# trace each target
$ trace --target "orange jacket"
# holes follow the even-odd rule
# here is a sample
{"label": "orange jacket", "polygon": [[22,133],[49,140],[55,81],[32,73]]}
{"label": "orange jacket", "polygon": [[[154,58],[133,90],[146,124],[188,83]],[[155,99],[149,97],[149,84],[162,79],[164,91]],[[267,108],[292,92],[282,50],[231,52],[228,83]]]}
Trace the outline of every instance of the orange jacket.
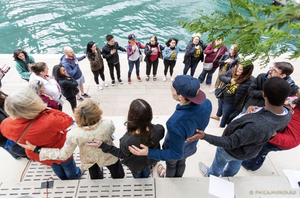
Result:
{"label": "orange jacket", "polygon": [[[59,148],[63,147],[66,137],[67,129],[71,124],[73,120],[70,116],[58,110],[52,109],[46,109],[39,114],[36,118],[38,118],[29,129],[25,135],[21,140],[20,143],[25,144],[26,140],[33,144],[41,147],[50,148]],[[5,137],[14,141],[17,141],[22,134],[26,128],[32,121],[24,118],[18,118],[13,120],[12,118],[6,118],[1,124],[0,129]],[[31,150],[25,149],[27,156],[31,159],[50,166],[54,163],[59,164],[65,161],[50,160],[42,161],[39,160],[39,154],[34,153]],[[69,159],[73,157],[72,155]]]}

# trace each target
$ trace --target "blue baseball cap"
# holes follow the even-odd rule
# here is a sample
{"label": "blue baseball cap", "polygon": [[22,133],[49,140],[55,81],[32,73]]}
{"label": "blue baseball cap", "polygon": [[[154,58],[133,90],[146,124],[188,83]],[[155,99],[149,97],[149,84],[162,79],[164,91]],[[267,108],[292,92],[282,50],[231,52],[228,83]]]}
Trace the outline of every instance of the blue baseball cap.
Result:
{"label": "blue baseball cap", "polygon": [[206,100],[206,96],[204,92],[200,90],[200,84],[199,80],[189,75],[177,75],[173,83],[173,88],[181,95],[187,98],[191,101],[196,104],[201,104]]}

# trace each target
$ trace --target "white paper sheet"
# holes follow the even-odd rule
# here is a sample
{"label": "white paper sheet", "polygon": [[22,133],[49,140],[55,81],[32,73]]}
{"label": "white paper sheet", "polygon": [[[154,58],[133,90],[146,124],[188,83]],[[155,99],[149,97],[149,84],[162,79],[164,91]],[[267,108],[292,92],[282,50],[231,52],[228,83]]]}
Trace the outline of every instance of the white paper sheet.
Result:
{"label": "white paper sheet", "polygon": [[296,170],[298,171],[294,170],[288,170],[287,169],[283,170],[283,171],[288,179],[290,184],[293,189],[300,189],[299,185],[298,184],[299,180],[300,182],[300,171]]}
{"label": "white paper sheet", "polygon": [[209,193],[216,196],[220,198],[234,198],[234,183],[223,179],[212,175],[210,175],[209,186]]}

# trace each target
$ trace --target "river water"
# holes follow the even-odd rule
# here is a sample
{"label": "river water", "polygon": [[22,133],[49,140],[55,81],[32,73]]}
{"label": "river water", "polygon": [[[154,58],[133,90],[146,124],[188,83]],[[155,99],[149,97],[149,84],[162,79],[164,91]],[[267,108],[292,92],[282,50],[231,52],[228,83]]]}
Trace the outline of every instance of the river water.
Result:
{"label": "river water", "polygon": [[[180,47],[185,47],[191,37],[191,33],[179,26],[178,21],[191,19],[197,17],[195,9],[199,9],[206,13],[210,13],[214,10],[229,10],[229,0],[155,0],[84,0],[50,0],[0,0],[0,7],[1,11],[0,24],[1,46],[0,53],[10,54],[17,48],[23,49],[30,53],[53,54],[62,53],[64,46],[68,45],[72,47],[76,53],[83,53],[86,48],[86,44],[90,41],[95,41],[100,48],[106,43],[105,35],[109,34],[113,34],[121,46],[125,47],[127,44],[127,37],[131,32],[137,36],[137,40],[143,43],[148,42],[151,35],[156,35],[160,43],[164,43],[168,39],[172,37],[178,38]],[[271,4],[272,0],[263,0],[263,2]],[[206,36],[203,35],[202,40],[206,41]]]}

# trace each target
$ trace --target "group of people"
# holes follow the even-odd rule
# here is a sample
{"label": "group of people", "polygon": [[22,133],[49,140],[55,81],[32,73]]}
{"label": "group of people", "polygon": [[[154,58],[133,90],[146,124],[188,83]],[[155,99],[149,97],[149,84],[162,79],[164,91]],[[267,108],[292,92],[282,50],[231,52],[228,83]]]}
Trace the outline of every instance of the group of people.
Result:
{"label": "group of people", "polygon": [[[94,41],[90,41],[87,45],[85,55],[81,57],[75,57],[73,50],[69,47],[64,47],[64,55],[59,62],[66,68],[68,75],[72,77],[76,80],[80,79],[81,83],[84,82],[84,78],[78,65],[78,61],[80,61],[87,57],[90,63],[91,70],[94,76],[94,80],[99,90],[101,90],[109,85],[105,80],[103,58],[106,59],[110,74],[111,80],[111,85],[114,86],[117,80],[120,84],[123,84],[120,72],[120,63],[118,51],[126,52],[127,56],[129,69],[128,72],[128,84],[131,84],[131,75],[135,65],[135,67],[137,80],[141,82],[142,80],[140,76],[140,63],[143,57],[141,49],[144,49],[144,51],[146,66],[146,81],[150,81],[150,74],[152,69],[153,81],[157,81],[157,71],[159,63],[159,58],[163,59],[164,67],[164,74],[163,81],[167,81],[167,74],[169,69],[169,76],[171,81],[173,81],[173,70],[176,64],[177,57],[179,52],[185,52],[183,63],[184,63],[183,73],[185,76],[190,69],[190,76],[194,76],[195,71],[199,62],[213,62],[214,66],[211,70],[204,70],[199,77],[200,82],[204,81],[206,74],[207,76],[206,84],[211,87],[211,81],[212,75],[218,66],[220,58],[227,63],[231,64],[232,60],[230,59],[233,57],[239,58],[233,54],[235,53],[230,54],[223,58],[223,56],[227,50],[226,46],[222,45],[223,41],[222,39],[218,39],[207,46],[201,39],[201,35],[195,32],[185,49],[178,46],[178,39],[174,38],[170,38],[165,44],[165,46],[160,44],[156,36],[151,36],[149,42],[144,45],[137,41],[135,34],[130,34],[128,37],[128,44],[125,49],[116,42],[113,35],[109,34],[105,37],[107,42],[100,50]],[[14,57],[16,64],[16,68],[19,73],[21,78],[28,81],[31,73],[30,70],[29,65],[35,62],[34,58],[23,50],[17,49],[14,53]],[[79,84],[79,88],[82,94],[85,94],[82,84]],[[99,75],[103,82],[103,86],[99,82]],[[115,79],[114,71],[116,69],[117,79]],[[206,54],[206,57],[204,61],[204,54]],[[234,62],[233,64],[227,68],[234,66]],[[217,55],[216,59],[212,58]],[[81,98],[79,94],[77,98]]]}
{"label": "group of people", "polygon": [[[242,166],[249,170],[257,170],[262,164],[268,152],[291,149],[300,144],[299,116],[300,100],[299,88],[291,78],[294,68],[289,62],[275,62],[268,72],[258,75],[255,79],[252,75],[254,67],[252,63],[245,65],[239,62],[238,44],[233,44],[228,53],[226,46],[222,45],[223,39],[218,39],[206,46],[200,39],[200,34],[195,34],[185,50],[177,46],[178,41],[175,37],[168,40],[165,47],[158,43],[156,36],[152,36],[146,46],[137,41],[134,34],[129,34],[127,50],[119,46],[112,35],[106,35],[107,44],[100,50],[92,40],[87,45],[86,55],[79,57],[75,56],[71,47],[65,47],[59,65],[54,66],[52,77],[48,73],[49,67],[43,62],[35,63],[33,57],[22,50],[15,50],[14,55],[17,69],[23,79],[29,81],[29,86],[15,90],[8,95],[0,93],[1,137],[1,145],[16,158],[25,157],[42,163],[51,167],[56,175],[62,180],[79,178],[85,170],[89,170],[91,179],[103,179],[103,166],[107,167],[113,178],[124,178],[123,163],[131,170],[134,178],[149,178],[152,167],[160,160],[166,161],[166,169],[161,164],[156,168],[160,177],[182,177],[185,170],[187,157],[196,153],[198,140],[202,139],[218,147],[211,168],[200,162],[199,166],[203,176],[234,176]],[[83,84],[85,80],[78,63],[86,57],[89,59],[94,78],[98,88],[103,89],[99,82],[99,74],[103,82],[103,86],[108,86],[104,74],[103,56],[107,61],[113,85],[115,84],[114,69],[116,69],[118,83],[123,83],[120,74],[120,62],[117,50],[127,51],[129,69],[128,74],[128,83],[131,83],[131,74],[135,64],[137,80],[141,81],[139,70],[141,49],[145,50],[146,80],[150,80],[150,72],[152,67],[154,82],[157,74],[158,59],[163,57],[165,66],[163,82],[167,80],[167,72],[170,67],[171,93],[174,100],[178,101],[175,111],[166,124],[167,133],[161,124],[152,124],[153,113],[150,104],[142,99],[133,100],[130,105],[126,122],[126,132],[120,140],[119,148],[114,146],[113,141],[115,128],[112,120],[102,119],[102,111],[97,102],[84,92]],[[213,73],[219,68],[218,77],[214,88],[224,88],[223,97],[218,99],[218,113],[212,116],[212,104],[200,87],[206,77],[206,85],[211,86]],[[226,127],[221,137],[204,133],[210,119],[220,120],[220,127]],[[179,51],[185,51],[183,75],[172,76]],[[76,125],[72,127],[73,119],[61,111],[64,98],[69,101],[73,110]],[[211,63],[211,68],[203,70],[198,79],[193,76],[199,61]],[[78,145],[82,166],[77,167],[72,155]],[[165,138],[161,149],[159,141]],[[77,100],[83,101],[77,106]],[[186,75],[190,68],[191,75]]]}

